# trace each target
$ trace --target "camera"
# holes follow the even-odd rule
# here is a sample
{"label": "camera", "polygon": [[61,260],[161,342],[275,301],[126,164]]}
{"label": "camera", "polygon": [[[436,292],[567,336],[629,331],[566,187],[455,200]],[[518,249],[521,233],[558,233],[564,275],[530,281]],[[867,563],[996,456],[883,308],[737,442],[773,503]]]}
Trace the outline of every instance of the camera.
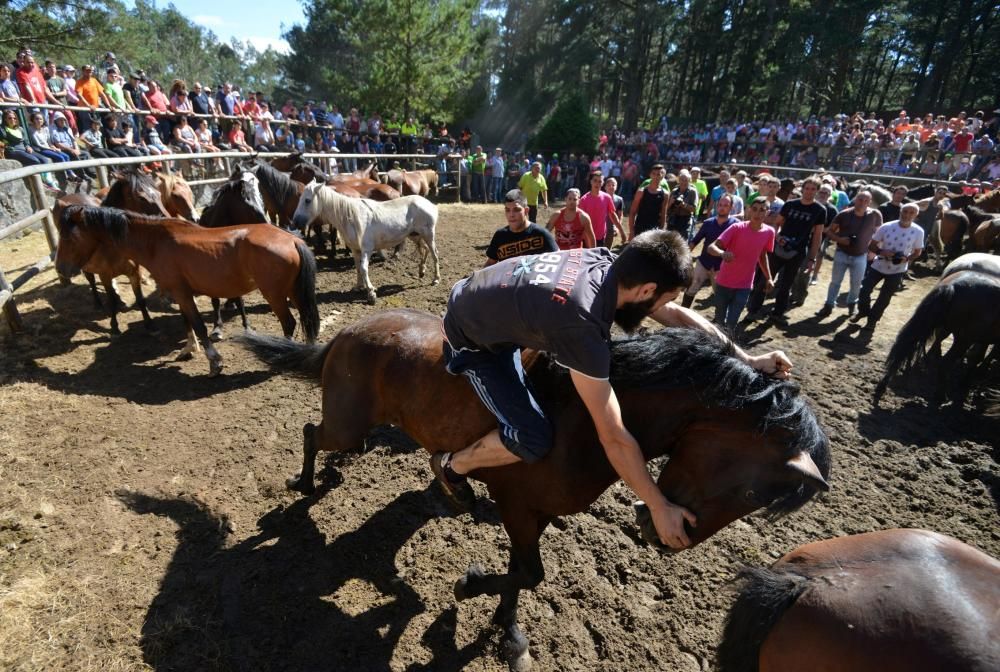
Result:
{"label": "camera", "polygon": [[893,255],[891,260],[893,264],[898,265],[902,263],[906,257],[902,252],[897,252]]}

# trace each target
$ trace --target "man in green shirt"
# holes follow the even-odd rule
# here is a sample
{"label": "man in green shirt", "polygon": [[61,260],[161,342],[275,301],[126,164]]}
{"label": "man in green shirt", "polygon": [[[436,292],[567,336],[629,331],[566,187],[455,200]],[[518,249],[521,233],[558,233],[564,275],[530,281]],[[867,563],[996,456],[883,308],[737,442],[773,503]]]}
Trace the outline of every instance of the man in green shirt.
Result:
{"label": "man in green shirt", "polygon": [[695,210],[695,216],[697,217],[703,214],[703,206],[707,203],[709,191],[706,182],[701,177],[701,171],[700,167],[695,166],[690,169],[692,178],[691,183],[698,195],[698,199]]}
{"label": "man in green shirt", "polygon": [[518,183],[518,187],[526,197],[528,206],[529,221],[537,223],[538,203],[540,198],[546,210],[548,206],[547,194],[548,190],[545,178],[541,173],[542,165],[537,161],[531,164],[530,172],[523,174]]}
{"label": "man in green shirt", "polygon": [[476,145],[474,151],[471,156],[471,165],[470,165],[472,181],[472,200],[486,203],[486,189],[485,172],[487,161],[487,155],[483,151],[481,145]]}

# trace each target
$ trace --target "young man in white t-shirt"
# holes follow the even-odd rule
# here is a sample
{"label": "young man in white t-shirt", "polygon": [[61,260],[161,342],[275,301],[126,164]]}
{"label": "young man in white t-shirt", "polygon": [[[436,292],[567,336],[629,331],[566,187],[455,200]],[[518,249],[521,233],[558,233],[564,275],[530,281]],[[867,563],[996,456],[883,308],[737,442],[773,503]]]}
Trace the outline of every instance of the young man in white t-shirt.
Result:
{"label": "young man in white t-shirt", "polygon": [[[870,251],[876,254],[864,278],[860,292],[858,313],[851,317],[851,321],[867,320],[862,332],[872,332],[891,300],[893,294],[900,289],[904,275],[908,269],[908,263],[920,257],[924,244],[924,230],[918,225],[913,223],[920,208],[915,203],[908,203],[901,206],[900,220],[883,224],[873,235],[870,245]],[[875,287],[879,282],[883,283],[874,305],[871,304],[871,295]]]}

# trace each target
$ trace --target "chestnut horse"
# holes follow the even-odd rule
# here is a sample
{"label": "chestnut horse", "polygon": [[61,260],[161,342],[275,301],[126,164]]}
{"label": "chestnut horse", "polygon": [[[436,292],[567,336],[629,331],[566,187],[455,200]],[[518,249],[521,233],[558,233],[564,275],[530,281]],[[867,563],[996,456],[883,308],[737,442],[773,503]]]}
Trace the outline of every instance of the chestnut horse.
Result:
{"label": "chestnut horse", "polygon": [[121,209],[142,214],[167,217],[171,216],[164,203],[159,189],[155,182],[147,174],[133,170],[122,173],[112,173],[116,179],[102,199],[101,206]]}
{"label": "chestnut horse", "polygon": [[[1000,258],[992,255],[964,255],[948,266],[950,270],[924,298],[899,332],[886,360],[885,374],[875,388],[874,403],[876,407],[893,376],[901,370],[906,370],[926,359],[926,345],[931,342],[930,352],[940,355],[942,342],[951,334],[953,342],[944,358],[937,357],[937,382],[932,402],[938,405],[952,387],[952,400],[960,406],[976,377],[981,372],[988,347],[1000,345],[1000,313],[996,309],[1000,304]],[[964,371],[961,365],[966,360]]]}
{"label": "chestnut horse", "polygon": [[154,182],[159,190],[164,207],[171,216],[184,218],[195,222],[199,221],[195,210],[193,193],[187,182],[178,174],[155,172],[154,177]]}
{"label": "chestnut horse", "polygon": [[428,196],[433,189],[435,196],[437,193],[438,175],[436,171],[427,169],[409,171],[393,169],[387,172],[387,183],[404,195],[413,195]]}
{"label": "chestnut horse", "polygon": [[[649,460],[669,453],[670,457],[658,478],[658,487],[673,502],[688,508],[698,517],[697,527],[686,529],[694,546],[735,520],[761,508],[776,517],[801,507],[819,490],[826,490],[830,464],[829,443],[810,405],[800,396],[797,384],[769,379],[733,356],[732,348],[699,330],[667,329],[645,337],[612,342],[612,381],[621,404],[624,421]],[[412,309],[382,311],[345,328],[327,345],[307,345],[247,333],[237,338],[272,369],[322,383],[322,422],[304,425],[304,458],[301,472],[287,483],[292,489],[312,494],[317,451],[359,451],[370,429],[385,422],[398,426],[431,453],[463,449],[496,427],[496,420],[462,377],[447,374],[443,359],[443,330],[440,317]],[[488,575],[473,566],[455,585],[456,600],[487,594],[501,596],[493,621],[503,629],[508,661],[517,669],[529,662],[527,643],[516,622],[519,591],[536,587],[545,577],[538,542],[544,530],[556,517],[582,512],[619,478],[606,457],[588,413],[565,371],[545,355],[525,353],[525,367],[544,411],[555,427],[553,450],[540,462],[477,470],[469,475],[487,485],[512,544],[508,574]],[[647,522],[644,537],[655,537]]]}
{"label": "chestnut horse", "polygon": [[57,271],[71,278],[98,248],[110,246],[149,270],[159,287],[174,298],[188,325],[188,342],[179,357],[188,357],[195,347],[195,334],[201,341],[210,364],[210,375],[217,375],[222,369],[221,357],[213,346],[194,300],[195,294],[218,298],[242,296],[258,288],[281,323],[286,339],[292,336],[296,324],[288,305],[288,299],[299,311],[305,336],[311,343],[318,335],[319,319],[315,295],[315,259],[302,240],[275,227],[251,224],[211,229],[200,227],[184,220],[150,217],[116,209],[74,206],[65,209],[60,222],[60,241],[56,258]]}
{"label": "chestnut horse", "polygon": [[730,612],[718,653],[720,672],[800,672],[807,669],[828,672],[986,672],[1000,670],[1000,561],[949,536],[918,529],[890,529],[808,543],[790,552],[768,569],[748,569],[741,572],[742,589]]}
{"label": "chestnut horse", "polygon": [[[107,295],[111,334],[121,334],[117,318],[117,312],[125,307],[114,286],[114,278],[123,275],[129,278],[136,300],[136,304],[141,311],[145,328],[150,331],[155,331],[142,290],[142,277],[140,267],[115,249],[110,247],[100,247],[95,250],[94,254],[80,266],[90,286],[96,308],[100,309],[104,307],[99,297],[95,277],[99,277]],[[52,209],[52,216],[56,222],[61,221],[63,211],[69,206],[100,206],[100,201],[95,197],[80,192],[65,195],[56,201]]]}

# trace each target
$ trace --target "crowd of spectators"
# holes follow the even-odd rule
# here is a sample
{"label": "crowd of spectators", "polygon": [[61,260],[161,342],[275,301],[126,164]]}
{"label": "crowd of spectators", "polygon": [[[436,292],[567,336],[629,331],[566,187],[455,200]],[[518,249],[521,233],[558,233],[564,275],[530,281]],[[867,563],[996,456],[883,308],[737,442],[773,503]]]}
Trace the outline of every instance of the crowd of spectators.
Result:
{"label": "crowd of spectators", "polygon": [[[418,123],[413,116],[382,115],[377,111],[364,113],[356,107],[341,109],[324,101],[307,101],[300,106],[289,99],[279,105],[267,99],[262,91],[245,92],[227,81],[213,87],[178,79],[163,84],[139,69],[124,74],[113,53],[108,52],[99,66],[82,65],[79,72],[73,65],[59,65],[47,59],[40,68],[31,49],[20,50],[13,64],[0,64],[0,101],[14,105],[5,106],[0,137],[6,156],[27,165],[91,158],[214,152],[229,149],[248,151],[289,151],[388,154],[419,152],[446,155],[461,147],[468,149],[473,135],[467,127],[455,138],[444,124]],[[56,178],[70,181],[93,177],[89,170],[79,175],[71,171],[45,174],[47,185],[57,188]],[[353,170],[357,161],[346,160],[347,168]]]}

